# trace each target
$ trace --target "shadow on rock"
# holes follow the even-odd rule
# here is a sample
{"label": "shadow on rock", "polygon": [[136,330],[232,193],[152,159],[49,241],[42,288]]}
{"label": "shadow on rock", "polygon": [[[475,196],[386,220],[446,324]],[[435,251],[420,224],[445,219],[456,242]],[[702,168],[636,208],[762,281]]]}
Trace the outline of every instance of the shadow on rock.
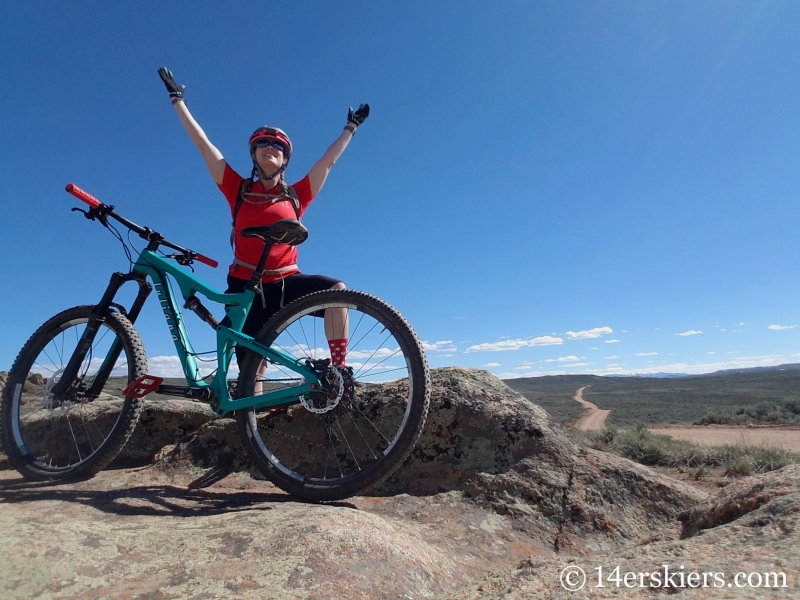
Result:
{"label": "shadow on rock", "polygon": [[[284,494],[233,490],[224,492],[185,488],[173,485],[133,486],[116,490],[78,489],[60,489],[50,484],[32,483],[20,479],[0,482],[0,503],[28,503],[44,501],[57,501],[83,504],[105,512],[120,515],[195,517],[222,514],[234,512],[271,510],[275,505],[289,502],[298,503],[295,499]],[[350,503],[337,503],[328,505],[355,508]]]}

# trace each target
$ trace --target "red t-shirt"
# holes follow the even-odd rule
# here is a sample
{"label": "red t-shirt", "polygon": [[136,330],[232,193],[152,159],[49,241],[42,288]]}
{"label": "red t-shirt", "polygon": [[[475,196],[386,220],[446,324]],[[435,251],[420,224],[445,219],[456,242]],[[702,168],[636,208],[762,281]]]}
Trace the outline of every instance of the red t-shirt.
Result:
{"label": "red t-shirt", "polygon": [[[261,255],[264,245],[261,239],[241,237],[241,230],[253,226],[269,226],[282,219],[298,219],[291,199],[275,201],[256,196],[250,197],[246,195],[237,215],[235,226],[235,259],[256,266]],[[266,270],[276,270],[297,264],[297,247],[284,244],[274,244],[270,252],[266,266]],[[235,207],[240,186],[244,178],[226,164],[222,185],[218,186],[227,199],[232,214]],[[299,201],[301,217],[313,199],[308,175],[293,185]],[[229,275],[246,280],[252,276],[253,269],[234,263],[229,267]],[[266,190],[260,181],[256,181],[251,189],[251,193],[264,194],[278,194],[279,190],[275,188]],[[279,275],[265,274],[262,281],[268,283],[280,280],[281,276],[299,272],[299,268],[285,270]]]}

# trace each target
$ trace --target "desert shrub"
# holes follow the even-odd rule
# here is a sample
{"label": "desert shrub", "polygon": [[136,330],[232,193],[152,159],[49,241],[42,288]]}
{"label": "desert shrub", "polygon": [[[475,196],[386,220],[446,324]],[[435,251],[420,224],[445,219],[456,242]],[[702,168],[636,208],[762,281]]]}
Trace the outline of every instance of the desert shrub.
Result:
{"label": "desert shrub", "polygon": [[648,430],[646,425],[639,423],[634,429],[622,431],[615,431],[613,438],[602,448],[596,448],[606,450],[642,464],[653,466],[679,466],[696,467],[704,463],[704,450],[687,442],[673,439],[668,436],[653,434]]}
{"label": "desert shrub", "polygon": [[722,414],[715,412],[708,412],[707,414],[694,422],[695,425],[703,425],[722,424],[726,424],[730,422],[730,416]]}
{"label": "desert shrub", "polygon": [[723,463],[724,473],[726,477],[738,477],[751,475],[753,471],[753,467],[751,461],[746,457],[743,456],[738,458],[727,461]]}
{"label": "desert shrub", "polygon": [[767,424],[800,423],[800,399],[794,398],[775,402],[762,402],[755,406],[737,408],[733,413],[729,414],[710,412],[693,423],[697,425],[724,424]]}
{"label": "desert shrub", "polygon": [[764,445],[756,446],[748,446],[744,444],[733,444],[709,447],[695,445],[690,442],[651,433],[644,424],[639,424],[635,428],[627,430],[608,429],[590,432],[573,432],[574,436],[583,443],[594,449],[609,452],[648,466],[658,466],[696,468],[695,480],[707,474],[707,469],[714,467],[721,467],[727,477],[738,477],[775,470],[789,464],[800,463],[800,455],[778,448]]}
{"label": "desert shrub", "polygon": [[796,462],[797,457],[789,451],[779,448],[764,446],[757,446],[748,448],[748,456],[752,462],[755,473],[763,473],[775,470]]}

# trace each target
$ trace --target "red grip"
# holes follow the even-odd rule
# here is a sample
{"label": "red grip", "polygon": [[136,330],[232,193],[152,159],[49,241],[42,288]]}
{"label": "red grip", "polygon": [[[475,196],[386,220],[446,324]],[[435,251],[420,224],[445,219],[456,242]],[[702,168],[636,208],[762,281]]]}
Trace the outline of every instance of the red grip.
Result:
{"label": "red grip", "polygon": [[66,186],[66,191],[87,204],[91,207],[95,208],[99,207],[102,203],[98,199],[71,183]]}
{"label": "red grip", "polygon": [[195,256],[196,260],[213,268],[218,268],[218,262],[199,253],[195,252]]}

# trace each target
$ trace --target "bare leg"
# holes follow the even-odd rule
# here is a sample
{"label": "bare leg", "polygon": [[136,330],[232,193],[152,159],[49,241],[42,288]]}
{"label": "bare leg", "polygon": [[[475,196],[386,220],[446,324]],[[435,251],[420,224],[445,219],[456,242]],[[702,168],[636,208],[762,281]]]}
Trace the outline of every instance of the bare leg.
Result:
{"label": "bare leg", "polygon": [[[330,309],[325,310],[324,319],[324,329],[327,340],[336,340],[348,337],[349,324],[348,319],[348,311],[344,308]],[[329,289],[340,290],[346,289],[345,284],[340,282]]]}
{"label": "bare leg", "polygon": [[263,392],[263,380],[267,367],[266,361],[262,360],[259,366],[257,373],[257,379],[254,386],[254,395],[261,395]]}

